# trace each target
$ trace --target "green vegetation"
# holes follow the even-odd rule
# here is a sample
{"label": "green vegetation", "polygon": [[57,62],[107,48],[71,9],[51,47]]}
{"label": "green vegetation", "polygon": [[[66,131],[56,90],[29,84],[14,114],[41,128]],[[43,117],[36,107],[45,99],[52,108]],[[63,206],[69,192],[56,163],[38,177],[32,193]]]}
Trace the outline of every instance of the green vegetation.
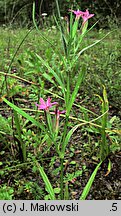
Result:
{"label": "green vegetation", "polygon": [[[86,24],[78,31],[78,20],[73,21],[73,14],[70,15],[70,30],[66,29],[67,20],[58,19],[55,26],[45,28],[41,30],[36,24],[35,15],[35,9],[33,6],[33,22],[36,28],[20,28],[14,29],[10,27],[1,27],[0,43],[1,49],[0,74],[0,162],[0,199],[91,199],[102,199],[103,196],[95,194],[101,191],[105,193],[104,199],[118,199],[120,195],[118,194],[119,182],[119,175],[117,178],[117,189],[113,188],[109,194],[99,182],[97,176],[101,179],[108,180],[112,183],[112,174],[116,171],[118,175],[118,167],[115,165],[119,163],[121,144],[121,124],[120,120],[121,116],[120,105],[121,80],[120,53],[121,49],[120,40],[121,37],[120,30],[117,26],[110,32],[102,29],[97,30],[95,24],[88,32]],[[50,104],[54,102],[53,106]]]}

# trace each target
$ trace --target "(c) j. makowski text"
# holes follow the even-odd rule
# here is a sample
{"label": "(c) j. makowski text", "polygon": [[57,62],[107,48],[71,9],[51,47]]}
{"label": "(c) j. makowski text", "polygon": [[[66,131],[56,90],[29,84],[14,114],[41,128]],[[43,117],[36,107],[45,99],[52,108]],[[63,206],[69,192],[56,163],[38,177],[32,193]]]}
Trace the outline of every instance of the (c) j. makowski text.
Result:
{"label": "(c) j. makowski text", "polygon": [[[45,204],[34,203],[30,203],[30,209],[28,209],[32,212],[44,211],[42,212],[47,211],[78,211],[78,203],[75,204],[73,203],[65,205],[59,204],[51,204],[43,203]],[[20,211],[26,211],[25,209],[25,205],[24,202],[21,208],[20,206]]]}

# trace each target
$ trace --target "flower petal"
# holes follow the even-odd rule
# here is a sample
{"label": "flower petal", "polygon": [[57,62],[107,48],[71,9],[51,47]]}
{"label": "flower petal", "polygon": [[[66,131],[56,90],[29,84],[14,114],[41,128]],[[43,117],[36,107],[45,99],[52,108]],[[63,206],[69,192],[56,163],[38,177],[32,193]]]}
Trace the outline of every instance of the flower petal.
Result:
{"label": "flower petal", "polygon": [[51,98],[49,96],[46,103],[47,106],[51,106]]}
{"label": "flower petal", "polygon": [[66,113],[66,110],[62,110],[64,111],[60,111],[60,114]]}
{"label": "flower petal", "polygon": [[51,106],[57,104],[58,104],[58,102],[55,102],[51,103]]}
{"label": "flower petal", "polygon": [[39,100],[41,105],[47,106],[46,105],[46,104],[44,100],[42,99],[44,98],[40,98],[40,100]]}

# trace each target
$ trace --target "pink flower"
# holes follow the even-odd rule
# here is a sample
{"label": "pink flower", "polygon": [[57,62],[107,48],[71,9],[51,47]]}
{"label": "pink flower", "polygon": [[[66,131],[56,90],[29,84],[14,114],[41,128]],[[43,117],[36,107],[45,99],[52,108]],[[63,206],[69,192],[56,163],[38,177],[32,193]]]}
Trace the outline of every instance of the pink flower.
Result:
{"label": "pink flower", "polygon": [[43,99],[44,98],[40,98],[40,104],[37,104],[36,102],[36,106],[38,106],[38,109],[49,110],[49,108],[50,108],[54,105],[59,103],[55,102],[51,103],[51,99],[49,96],[46,103]]}
{"label": "pink flower", "polygon": [[59,122],[60,114],[66,113],[66,111],[65,110],[61,111],[57,109],[57,106],[56,109],[54,113],[56,116],[55,130],[58,131],[59,126]]}
{"label": "pink flower", "polygon": [[74,10],[69,9],[69,11],[73,12],[76,16],[76,20],[77,19],[81,18],[79,17],[83,15],[83,12],[79,10],[76,11]]}
{"label": "pink flower", "polygon": [[59,119],[61,113],[62,114],[66,113],[66,110],[61,111],[57,109],[57,106],[54,112],[51,113],[54,114],[55,114],[57,119]]}
{"label": "pink flower", "polygon": [[83,12],[79,10],[76,11],[74,10],[69,9],[69,11],[73,12],[76,16],[76,19],[79,19],[81,16],[83,19],[83,24],[90,18],[94,16],[94,14],[89,14],[88,8],[85,12]]}
{"label": "pink flower", "polygon": [[88,8],[85,13],[84,11],[82,15],[83,20],[83,24],[90,18],[94,16],[94,14],[89,14]]}
{"label": "pink flower", "polygon": [[57,117],[58,120],[60,116],[60,114],[63,114],[67,112],[65,110],[61,111],[60,110],[56,110],[55,113]]}

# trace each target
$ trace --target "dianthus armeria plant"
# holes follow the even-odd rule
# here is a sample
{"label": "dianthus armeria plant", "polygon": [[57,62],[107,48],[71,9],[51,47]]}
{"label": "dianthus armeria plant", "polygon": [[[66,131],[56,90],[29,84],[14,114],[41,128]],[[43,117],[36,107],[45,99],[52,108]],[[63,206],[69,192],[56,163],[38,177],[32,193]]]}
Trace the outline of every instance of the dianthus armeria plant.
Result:
{"label": "dianthus armeria plant", "polygon": [[[58,72],[55,72],[43,58],[37,54],[36,55],[40,61],[48,70],[53,76],[58,86],[60,87],[62,96],[63,96],[65,104],[65,113],[64,126],[62,131],[61,129],[61,135],[57,139],[58,132],[58,118],[61,112],[58,110],[58,106],[56,102],[54,102],[56,107],[55,111],[56,119],[56,128],[57,130],[53,131],[52,126],[53,125],[50,112],[47,110],[45,110],[45,118],[52,138],[52,142],[54,143],[56,150],[59,156],[61,166],[60,181],[60,198],[63,199],[64,197],[64,183],[63,179],[64,169],[64,161],[66,152],[66,148],[72,135],[77,128],[81,126],[81,124],[75,125],[70,131],[69,126],[69,119],[72,108],[78,93],[80,87],[84,80],[85,76],[86,69],[83,63],[79,72],[74,71],[74,67],[80,56],[84,51],[91,47],[100,42],[103,38],[97,41],[85,48],[81,49],[81,44],[83,39],[87,32],[88,32],[93,28],[95,24],[88,30],[88,20],[94,16],[94,14],[90,13],[88,9],[85,11],[76,10],[69,9],[70,14],[70,18],[69,23],[67,19],[67,26],[66,31],[61,22],[61,18],[58,0],[56,0],[57,10],[58,10],[59,22],[57,22],[57,25],[60,30],[62,39],[62,45],[65,56],[62,52],[57,53],[58,56],[63,63],[64,70],[63,75],[58,66]],[[87,195],[94,179],[94,177],[101,163],[101,161],[96,168],[89,181],[87,185],[81,198],[84,199]],[[77,75],[77,80],[73,89],[72,87],[72,78]],[[35,21],[34,17],[35,9],[33,4],[33,20],[36,27],[37,27]],[[79,27],[79,23],[80,19],[82,23],[80,31],[78,32]],[[76,17],[73,17],[73,13],[74,15]],[[42,99],[39,101],[42,102]]]}
{"label": "dianthus armeria plant", "polygon": [[[66,149],[71,137],[76,130],[84,124],[91,124],[92,121],[95,121],[105,115],[107,111],[107,105],[102,111],[102,116],[99,116],[91,121],[78,124],[70,128],[69,123],[72,109],[78,93],[81,86],[84,81],[86,70],[85,64],[82,63],[80,69],[77,71],[75,71],[75,64],[78,60],[81,54],[82,53],[89,48],[100,42],[103,38],[88,46],[82,49],[81,44],[83,39],[87,32],[95,26],[93,25],[88,31],[88,20],[94,16],[94,14],[89,12],[89,10],[84,11],[76,10],[69,9],[70,14],[70,18],[69,23],[67,19],[67,26],[66,31],[61,23],[61,19],[58,1],[56,0],[57,7],[60,20],[57,24],[61,32],[62,40],[62,44],[63,50],[56,52],[57,50],[55,46],[48,39],[43,37],[55,50],[60,62],[63,61],[63,74],[58,64],[56,66],[58,70],[56,71],[50,66],[48,62],[44,60],[41,56],[36,53],[35,54],[40,63],[43,64],[48,71],[54,78],[53,84],[60,89],[61,98],[63,98],[64,103],[62,111],[60,108],[59,102],[53,101],[51,97],[45,98],[45,95],[39,99],[38,104],[35,100],[35,106],[39,111],[43,111],[44,115],[44,120],[39,120],[32,117],[16,106],[5,99],[3,100],[18,113],[26,118],[36,126],[43,131],[46,137],[46,141],[50,140],[49,141],[54,148],[57,155],[60,161],[60,199],[64,199],[64,162],[66,154]],[[50,197],[50,199],[56,199],[55,195],[54,190],[43,168],[36,160],[35,163],[39,170],[45,184]],[[97,165],[88,182],[80,198],[81,199],[86,199],[97,172],[102,162],[101,159],[98,165]],[[102,125],[102,142],[106,142],[106,136],[105,131],[106,123],[107,119],[103,118]],[[25,149],[22,142],[21,137],[20,127],[18,127],[18,136],[21,141],[25,157],[24,162],[26,159]],[[33,21],[36,28],[39,31],[35,21],[35,2],[33,5]],[[72,86],[72,78],[74,79],[75,76],[76,78],[75,86]],[[62,116],[64,117],[63,122],[63,127],[61,127],[61,123],[60,118]],[[81,29],[79,29],[79,23],[81,19]],[[102,151],[105,151],[104,145],[102,145]],[[46,77],[48,81],[52,81],[48,78],[48,73]],[[18,125],[18,118],[16,118],[16,125]]]}

